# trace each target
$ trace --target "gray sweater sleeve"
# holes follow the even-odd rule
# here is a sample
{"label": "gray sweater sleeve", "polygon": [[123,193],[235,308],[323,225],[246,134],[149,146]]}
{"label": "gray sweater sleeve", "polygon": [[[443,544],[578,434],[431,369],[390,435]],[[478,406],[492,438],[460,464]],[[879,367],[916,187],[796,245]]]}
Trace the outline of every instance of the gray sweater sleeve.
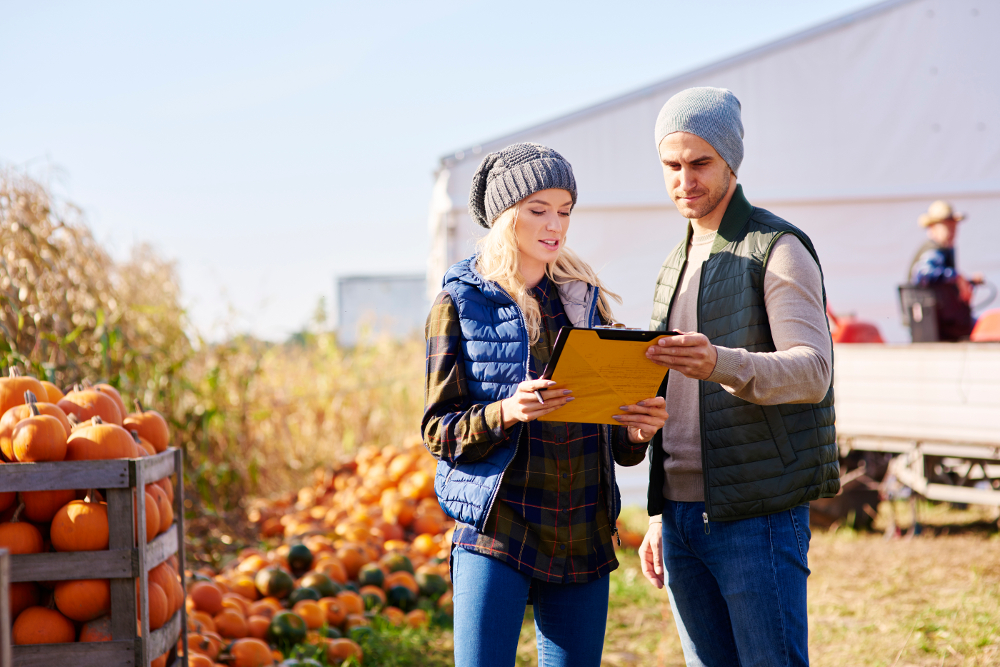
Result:
{"label": "gray sweater sleeve", "polygon": [[776,352],[766,353],[752,353],[745,350],[717,346],[718,358],[714,371],[707,381],[718,382],[728,392],[751,403],[762,405],[774,405],[788,403],[817,403],[823,400],[830,385],[832,370],[832,346],[827,318],[822,298],[822,279],[818,265],[801,242],[793,234],[786,234],[777,241],[773,249],[765,272],[764,289],[765,304]]}

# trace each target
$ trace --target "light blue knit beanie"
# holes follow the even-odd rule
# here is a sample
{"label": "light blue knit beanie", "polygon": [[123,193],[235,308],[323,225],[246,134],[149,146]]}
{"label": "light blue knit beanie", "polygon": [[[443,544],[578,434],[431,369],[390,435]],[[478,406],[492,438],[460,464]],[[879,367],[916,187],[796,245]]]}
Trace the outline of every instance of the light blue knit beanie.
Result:
{"label": "light blue knit beanie", "polygon": [[737,175],[744,155],[743,137],[744,131],[741,119],[741,104],[734,94],[727,89],[710,87],[697,87],[684,90],[671,97],[660,110],[655,126],[655,139],[657,150],[664,137],[675,132],[687,132],[702,138],[713,147]]}

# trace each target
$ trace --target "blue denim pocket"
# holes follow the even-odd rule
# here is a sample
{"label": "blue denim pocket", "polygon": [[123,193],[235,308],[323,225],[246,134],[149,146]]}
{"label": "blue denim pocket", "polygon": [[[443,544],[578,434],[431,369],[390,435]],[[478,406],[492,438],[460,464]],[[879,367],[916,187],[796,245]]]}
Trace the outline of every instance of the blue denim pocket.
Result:
{"label": "blue denim pocket", "polygon": [[796,540],[800,557],[804,566],[808,569],[808,555],[809,545],[811,538],[811,530],[809,526],[809,509],[808,505],[801,505],[788,510]]}

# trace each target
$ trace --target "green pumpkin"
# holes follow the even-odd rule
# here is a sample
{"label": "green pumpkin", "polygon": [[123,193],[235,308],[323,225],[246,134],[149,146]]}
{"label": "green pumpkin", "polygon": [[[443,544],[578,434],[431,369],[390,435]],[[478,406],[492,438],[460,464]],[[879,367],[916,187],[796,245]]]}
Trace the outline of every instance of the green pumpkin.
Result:
{"label": "green pumpkin", "polygon": [[381,558],[379,563],[387,573],[392,573],[400,571],[405,571],[414,575],[414,569],[410,560],[403,554],[395,552],[390,552]]}
{"label": "green pumpkin", "polygon": [[417,596],[408,588],[404,586],[392,586],[387,593],[387,599],[386,604],[389,606],[394,606],[404,611],[410,611],[417,602]]}
{"label": "green pumpkin", "polygon": [[432,597],[436,597],[441,595],[448,590],[448,585],[444,578],[437,574],[428,572],[420,572],[416,574],[415,579],[420,591],[421,595]]}
{"label": "green pumpkin", "polygon": [[263,597],[274,597],[280,599],[287,597],[292,591],[294,587],[294,581],[289,573],[277,567],[267,567],[259,571],[255,578],[255,585],[257,589]]}
{"label": "green pumpkin", "polygon": [[361,567],[358,573],[358,582],[360,586],[365,586],[370,585],[379,587],[383,587],[385,578],[385,573],[377,563],[368,563]]}
{"label": "green pumpkin", "polygon": [[297,603],[303,600],[308,600],[317,601],[323,597],[316,589],[309,587],[303,587],[294,590],[288,597],[288,606],[293,607]]}
{"label": "green pumpkin", "polygon": [[340,630],[336,627],[332,626],[324,626],[324,629],[321,629],[320,632],[323,636],[329,639],[338,639],[344,637]]}
{"label": "green pumpkin", "polygon": [[303,544],[293,544],[290,548],[287,558],[288,565],[294,575],[299,576],[309,571],[312,566],[313,560],[313,553]]}
{"label": "green pumpkin", "polygon": [[272,618],[266,634],[267,642],[282,647],[290,647],[304,641],[308,627],[302,617],[292,611],[285,610],[276,613]]}
{"label": "green pumpkin", "polygon": [[333,597],[341,590],[340,586],[325,574],[318,572],[312,572],[307,574],[300,580],[299,585],[304,588],[311,588],[319,592],[322,597]]}

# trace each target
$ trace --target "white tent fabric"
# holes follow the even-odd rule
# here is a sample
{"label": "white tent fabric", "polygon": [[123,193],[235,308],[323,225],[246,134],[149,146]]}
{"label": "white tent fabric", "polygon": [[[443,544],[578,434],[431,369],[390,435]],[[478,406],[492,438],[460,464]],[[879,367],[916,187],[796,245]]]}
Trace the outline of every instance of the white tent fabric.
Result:
{"label": "white tent fabric", "polygon": [[[663,103],[680,89],[706,85],[730,88],[742,102],[746,154],[739,179],[750,202],[780,215],[808,233],[819,251],[832,309],[877,324],[887,342],[909,342],[909,335],[900,322],[897,288],[924,236],[916,221],[932,200],[947,199],[969,216],[960,228],[957,247],[959,267],[964,273],[983,272],[991,283],[1000,285],[1000,67],[1000,3],[996,0],[890,0],[821,26],[638,91],[442,158],[430,212],[431,252],[428,269],[428,290],[434,296],[449,265],[473,253],[475,239],[483,233],[465,209],[471,178],[484,154],[515,142],[532,140],[555,148],[573,164],[580,193],[569,234],[569,245],[601,272],[602,279],[625,299],[615,315],[629,326],[647,326],[652,303],[653,283],[663,259],[683,236],[685,223],[667,197],[653,139],[654,120]],[[646,465],[622,473],[618,479],[626,503],[645,504]]]}
{"label": "white tent fabric", "polygon": [[597,268],[607,284],[625,298],[617,317],[631,326],[646,326],[651,306],[652,285],[661,262],[683,234],[684,224],[666,195],[653,141],[653,123],[660,107],[675,92],[691,86],[709,85],[730,88],[742,102],[746,155],[739,178],[750,201],[787,219],[809,233],[820,253],[832,308],[875,323],[889,342],[910,340],[901,324],[896,289],[924,235],[915,221],[933,199],[945,198],[970,216],[960,229],[957,254],[962,272],[983,272],[992,283],[1000,283],[1000,67],[1000,2],[979,0],[892,0],[774,43],[601,104],[442,158],[430,213],[432,248],[428,269],[428,290],[436,294],[447,266],[473,253],[474,241],[482,232],[465,210],[471,176],[485,153],[518,141],[534,141],[554,147],[574,165],[580,197],[573,216],[568,243]]}

